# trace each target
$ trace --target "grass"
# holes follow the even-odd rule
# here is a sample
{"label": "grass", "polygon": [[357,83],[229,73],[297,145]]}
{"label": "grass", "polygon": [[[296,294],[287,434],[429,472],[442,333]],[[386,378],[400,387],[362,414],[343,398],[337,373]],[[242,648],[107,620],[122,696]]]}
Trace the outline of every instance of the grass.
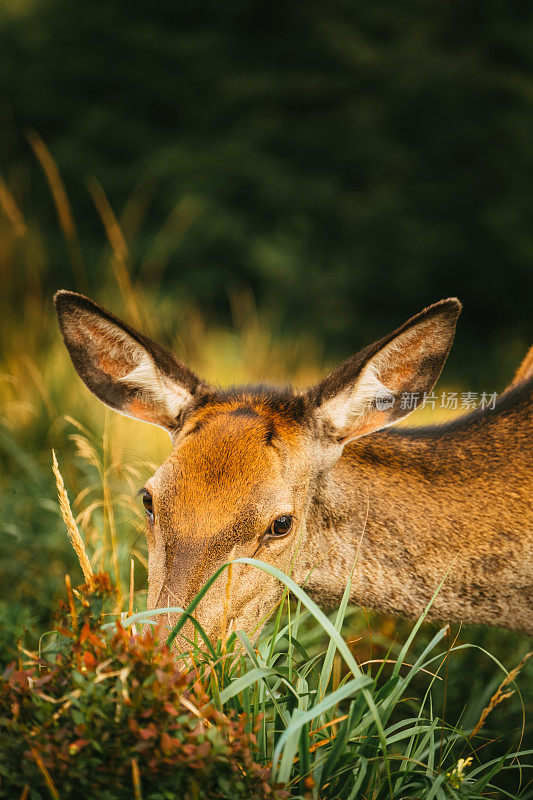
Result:
{"label": "grass", "polygon": [[[437,632],[412,664],[406,664],[407,655],[426,614],[419,619],[396,659],[379,659],[375,669],[360,667],[341,635],[350,589],[350,581],[335,617],[331,621],[293,580],[272,566],[251,558],[236,560],[274,575],[298,601],[291,619],[284,625],[281,608],[271,629],[261,636],[256,648],[242,631],[231,635],[225,647],[220,642],[215,650],[209,647],[207,637],[201,637],[208,650],[195,644],[191,652],[195,664],[205,666],[209,673],[213,701],[222,708],[229,704],[234,711],[261,720],[262,732],[258,745],[259,759],[272,765],[273,780],[292,786],[303,795],[307,787],[315,798],[404,796],[407,789],[421,797],[453,797],[460,785],[463,797],[481,797],[491,778],[491,764],[480,765],[467,780],[463,767],[473,764],[476,749],[471,740],[490,711],[486,709],[474,731],[443,723],[432,710],[431,689],[451,651],[438,654],[438,646],[447,634],[447,627]],[[397,707],[405,701],[410,684],[423,671],[429,676],[428,688],[415,716],[392,722]],[[319,628],[327,644],[326,651],[313,658],[307,650],[299,628],[305,626],[306,615],[312,628]],[[209,588],[210,581],[199,593],[166,640],[171,645],[180,628]],[[333,664],[337,652],[347,668],[342,679],[332,679]],[[532,756],[533,750],[508,755],[509,760]],[[517,675],[516,671],[502,682],[506,685]],[[389,676],[384,671],[390,662],[393,668]],[[136,622],[149,617],[137,614]],[[504,758],[495,773],[506,763]]]}
{"label": "grass", "polygon": [[[31,144],[46,174],[72,270],[66,276],[55,273],[49,239],[27,207],[27,191],[14,178],[0,182],[0,268],[3,280],[0,317],[0,613],[3,624],[1,655],[17,640],[34,647],[49,626],[55,602],[63,592],[65,573],[75,576],[79,570],[59,513],[52,473],[52,448],[72,500],[71,536],[77,528],[95,572],[108,570],[119,592],[116,609],[137,626],[150,616],[144,613],[147,565],[142,516],[134,494],[169,452],[165,433],[106,411],[83,387],[70,364],[53,316],[49,284],[89,290],[91,295],[171,348],[195,370],[213,382],[292,381],[297,385],[312,383],[331,366],[316,339],[289,336],[277,320],[263,317],[247,291],[230,291],[234,327],[224,328],[210,319],[188,298],[169,298],[159,280],[137,270],[135,236],[141,238],[141,212],[134,214],[130,203],[120,216],[110,206],[103,187],[92,180],[89,186],[103,229],[102,253],[92,255],[105,279],[96,286],[78,242],[74,217],[65,188],[44,143],[32,134]],[[271,766],[274,779],[287,781],[291,795],[330,798],[532,797],[530,740],[533,679],[531,661],[522,663],[528,647],[522,636],[498,630],[445,628],[387,618],[342,603],[337,613],[327,617],[288,576],[279,575],[288,595],[255,644],[236,631],[212,646],[198,630],[191,655],[215,707],[245,714],[249,731],[259,724],[255,757],[262,764]],[[418,412],[418,421],[438,421],[432,411]],[[249,568],[273,569],[256,561]]]}
{"label": "grass", "polygon": [[[422,630],[431,602],[404,642],[392,645],[383,657],[362,661],[343,635],[351,586],[349,581],[338,610],[329,618],[293,580],[273,566],[255,559],[237,559],[220,567],[186,609],[164,608],[134,613],[115,611],[103,616],[111,621],[101,624],[103,575],[95,575],[80,532],[74,521],[61,474],[54,463],[62,514],[87,583],[75,593],[67,576],[67,618],[34,654],[23,647],[15,683],[8,669],[0,683],[0,724],[5,734],[5,750],[0,749],[0,798],[3,786],[31,787],[34,800],[51,796],[67,800],[78,795],[70,773],[80,775],[87,800],[103,795],[110,800],[129,798],[132,787],[139,798],[236,797],[235,772],[227,780],[221,793],[203,794],[204,781],[212,781],[211,750],[206,751],[202,731],[213,724],[229,735],[228,720],[240,719],[241,728],[230,734],[243,740],[235,754],[252,751],[247,762],[259,777],[265,767],[272,783],[283,788],[289,797],[334,800],[361,798],[440,798],[531,797],[532,749],[508,739],[498,756],[486,758],[488,720],[502,701],[508,700],[531,653],[509,672],[482,647],[481,652],[496,665],[500,684],[484,708],[479,698],[456,719],[445,718],[439,683],[445,686],[452,659],[477,648],[450,638],[448,625],[427,636]],[[267,572],[285,585],[286,595],[255,643],[242,631],[227,632],[213,644],[194,617],[195,609],[217,578],[227,570],[227,592],[231,593],[233,564],[237,563]],[[185,760],[189,789],[182,795],[167,768],[172,753],[177,769],[192,746],[202,748],[200,782],[196,790]],[[164,652],[171,650],[182,674],[161,681],[165,664],[141,631],[142,626],[155,628]],[[173,701],[203,721],[201,726],[171,707],[170,725],[165,695],[172,690]],[[170,612],[181,614],[173,629],[163,635],[158,615]],[[130,776],[111,786],[107,753],[111,741],[116,773]],[[21,691],[23,668],[33,667],[30,695]],[[32,743],[30,753],[19,753],[16,731]],[[193,704],[188,694],[175,694],[176,680],[180,686],[196,686]],[[188,620],[194,620],[194,639],[179,636]],[[25,709],[9,720],[6,705]],[[511,793],[502,787],[501,777],[516,784]],[[54,686],[54,663],[58,664],[61,680]],[[160,762],[162,775],[154,782],[154,765]],[[107,691],[101,681],[115,679]],[[113,617],[122,620],[118,631]],[[154,685],[150,677],[152,658]]]}
{"label": "grass", "polygon": [[[448,625],[432,634],[415,655],[416,642],[430,604],[398,651],[361,664],[341,633],[348,612],[349,582],[338,610],[330,619],[291,578],[265,562],[240,558],[219,568],[186,609],[164,608],[123,616],[122,625],[138,634],[140,624],[156,624],[158,614],[181,613],[180,619],[165,639],[184,669],[192,669],[205,690],[209,705],[225,713],[245,719],[248,732],[258,731],[254,746],[254,760],[270,769],[272,782],[288,788],[292,797],[309,797],[330,800],[354,798],[480,798],[489,796],[530,797],[531,785],[527,772],[533,762],[533,749],[513,748],[509,742],[500,756],[488,760],[482,755],[487,743],[484,726],[497,705],[508,698],[530,653],[510,673],[494,659],[501,672],[501,683],[485,708],[477,708],[478,719],[473,726],[465,725],[466,712],[457,721],[445,721],[438,712],[437,685],[445,681],[451,658],[476,646],[451,641]],[[286,596],[255,644],[241,631],[232,632],[213,645],[194,616],[195,609],[217,578],[227,569],[227,592],[231,592],[231,573],[235,562],[266,571],[286,586]],[[85,577],[93,575],[78,531],[72,537]],[[65,523],[71,531],[72,518],[59,472],[56,476]],[[519,791],[510,795],[494,780],[513,771]],[[186,642],[178,635],[189,618],[195,621],[195,638]]]}

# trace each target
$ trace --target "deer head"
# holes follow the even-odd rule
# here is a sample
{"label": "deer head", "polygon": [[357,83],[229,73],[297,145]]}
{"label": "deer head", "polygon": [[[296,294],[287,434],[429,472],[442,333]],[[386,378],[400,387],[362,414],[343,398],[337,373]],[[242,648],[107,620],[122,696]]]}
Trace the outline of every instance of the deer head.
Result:
{"label": "deer head", "polygon": [[[166,428],[172,440],[172,452],[143,488],[149,558],[148,607],[186,606],[205,582],[229,557],[256,557],[273,564],[303,584],[308,575],[308,523],[317,483],[323,474],[333,468],[348,442],[393,424],[409,413],[398,400],[403,392],[429,392],[437,380],[452,342],[461,303],[452,298],[432,305],[381,340],[365,348],[308,391],[254,387],[216,389],[199,378],[164,349],[83,296],[62,290],[54,298],[64,340],[78,375],[98,398],[120,413]],[[261,571],[248,565],[235,565],[228,610],[233,626],[251,633],[282,596],[283,587]],[[220,632],[226,586],[224,573],[197,607],[197,617],[210,637],[216,639]]]}

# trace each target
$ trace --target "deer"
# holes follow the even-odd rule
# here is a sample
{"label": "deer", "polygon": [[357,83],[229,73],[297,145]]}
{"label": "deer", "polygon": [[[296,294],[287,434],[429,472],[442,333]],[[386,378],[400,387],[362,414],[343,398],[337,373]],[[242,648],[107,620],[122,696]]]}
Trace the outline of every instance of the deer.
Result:
{"label": "deer", "polygon": [[532,455],[532,379],[528,371],[501,395],[493,407],[479,408],[443,424],[421,427],[391,427],[412,412],[400,398],[432,392],[452,344],[461,304],[457,298],[444,299],[424,309],[394,331],[359,351],[316,385],[304,390],[257,385],[217,388],[202,380],[168,351],[83,295],[64,290],[55,294],[55,305],[64,342],[78,375],[95,396],[119,413],[166,429],[172,441],[172,451],[142,489],[148,549],[148,609],[185,608],[219,567],[233,559],[232,591],[228,602],[224,573],[217,578],[194,612],[210,640],[221,635],[222,618],[251,635],[284,597],[281,583],[255,566],[235,560],[255,558],[289,573],[313,600],[328,610],[339,604],[350,578],[350,602],[406,618],[419,618],[433,598],[427,619],[505,627],[533,635],[533,533],[531,495]]}

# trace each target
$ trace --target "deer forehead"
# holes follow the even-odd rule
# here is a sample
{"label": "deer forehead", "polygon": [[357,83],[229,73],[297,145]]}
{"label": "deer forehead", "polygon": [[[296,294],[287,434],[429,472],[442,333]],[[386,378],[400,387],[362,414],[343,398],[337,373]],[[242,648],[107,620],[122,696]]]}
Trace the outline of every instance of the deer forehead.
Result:
{"label": "deer forehead", "polygon": [[163,527],[184,530],[204,536],[215,530],[242,528],[243,536],[256,523],[261,525],[271,515],[290,511],[292,499],[290,481],[285,478],[287,455],[294,452],[297,440],[293,426],[287,426],[286,422],[240,403],[229,407],[204,409],[189,421],[173,452],[149,483],[156,496],[160,523]]}

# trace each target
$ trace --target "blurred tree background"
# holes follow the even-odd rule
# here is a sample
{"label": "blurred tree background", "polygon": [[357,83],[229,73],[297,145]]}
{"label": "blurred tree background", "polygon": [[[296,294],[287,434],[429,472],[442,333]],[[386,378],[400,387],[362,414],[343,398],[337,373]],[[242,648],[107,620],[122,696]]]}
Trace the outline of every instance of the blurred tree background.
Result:
{"label": "blurred tree background", "polygon": [[[457,294],[466,305],[448,373],[476,388],[501,388],[529,344],[533,245],[533,82],[533,5],[515,0],[425,2],[258,2],[198,0],[177,3],[64,0],[4,0],[0,17],[0,169],[22,206],[31,205],[54,259],[46,278],[50,285],[94,291],[99,284],[101,223],[85,186],[96,175],[131,237],[133,276],[148,287],[156,280],[173,296],[192,299],[221,322],[229,315],[228,291],[251,287],[259,307],[286,329],[318,334],[330,354],[344,356],[437,299]],[[62,173],[75,213],[88,274],[88,286],[76,286],[45,180],[25,137],[34,129],[48,145]]]}

